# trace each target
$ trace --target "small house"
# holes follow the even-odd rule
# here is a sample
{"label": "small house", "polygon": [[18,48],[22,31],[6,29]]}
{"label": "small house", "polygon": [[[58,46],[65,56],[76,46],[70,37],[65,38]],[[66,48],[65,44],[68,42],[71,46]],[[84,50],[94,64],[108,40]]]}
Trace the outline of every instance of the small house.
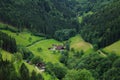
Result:
{"label": "small house", "polygon": [[58,51],[63,50],[66,48],[62,45],[55,45],[53,44],[51,48],[47,48],[50,50],[54,50],[52,51],[56,50],[60,50]]}
{"label": "small house", "polygon": [[64,50],[65,48],[65,47],[61,45],[57,45],[59,46],[56,46],[56,50]]}

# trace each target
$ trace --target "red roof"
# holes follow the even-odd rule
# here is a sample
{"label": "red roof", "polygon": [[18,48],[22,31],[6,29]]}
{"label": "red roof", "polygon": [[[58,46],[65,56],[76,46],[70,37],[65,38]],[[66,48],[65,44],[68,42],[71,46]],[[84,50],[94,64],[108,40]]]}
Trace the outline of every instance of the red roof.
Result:
{"label": "red roof", "polygon": [[64,46],[60,45],[58,45],[57,47],[56,45],[56,50],[61,50],[65,49]]}

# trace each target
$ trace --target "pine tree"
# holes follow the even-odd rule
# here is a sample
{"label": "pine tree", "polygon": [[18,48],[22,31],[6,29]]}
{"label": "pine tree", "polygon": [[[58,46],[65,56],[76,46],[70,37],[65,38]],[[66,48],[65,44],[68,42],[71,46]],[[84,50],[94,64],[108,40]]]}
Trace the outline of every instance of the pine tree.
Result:
{"label": "pine tree", "polygon": [[24,63],[21,65],[20,72],[20,74],[21,80],[29,80],[30,75],[29,77],[29,71]]}

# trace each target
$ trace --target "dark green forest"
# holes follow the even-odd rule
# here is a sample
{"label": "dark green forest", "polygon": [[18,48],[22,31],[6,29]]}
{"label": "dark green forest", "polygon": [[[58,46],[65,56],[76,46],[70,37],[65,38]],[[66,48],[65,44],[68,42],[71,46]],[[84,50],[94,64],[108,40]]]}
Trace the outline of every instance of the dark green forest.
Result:
{"label": "dark green forest", "polygon": [[80,0],[81,1],[77,0],[26,0],[28,1],[24,0],[0,0],[0,20],[3,22],[14,25],[15,26],[20,30],[18,31],[24,30],[22,29],[27,28],[33,32],[39,35],[42,33],[53,37],[55,31],[57,30],[66,28],[67,29],[76,29],[78,31],[79,27],[78,20],[77,22],[76,16],[81,15],[83,15],[83,13],[91,11],[96,11],[98,9],[96,5],[100,5],[100,8],[103,5],[108,3],[110,1],[104,0],[97,0],[99,1],[91,0],[84,0],[86,1]]}
{"label": "dark green forest", "polygon": [[7,51],[12,52],[10,53],[15,53],[17,51],[17,47],[15,39],[10,36],[9,35],[2,32],[0,32],[0,48],[2,48],[6,50]]}
{"label": "dark green forest", "polygon": [[4,0],[0,0],[0,20],[3,22],[14,25],[15,26],[20,30],[18,31],[24,30],[22,29],[27,28],[33,32],[39,35],[41,33],[51,36],[53,36],[55,31],[59,29],[68,28],[73,28],[77,29],[78,27],[78,26],[77,22],[75,18],[76,14],[69,6],[69,4],[70,2],[66,0],[34,0]]}
{"label": "dark green forest", "polygon": [[120,39],[120,29],[119,25],[120,25],[119,23],[120,19],[120,9],[119,11],[120,5],[119,6],[120,1],[119,0],[118,1],[114,1],[114,2],[106,6],[98,11],[94,14],[90,16],[89,15],[85,17],[82,24],[80,25],[83,26],[81,32],[80,32],[83,37],[85,40],[94,44],[98,44],[94,46],[97,48],[99,48],[104,47]]}
{"label": "dark green forest", "polygon": [[[120,44],[120,4],[120,0],[0,0],[0,80],[120,80]],[[108,50],[105,48],[109,48]]]}

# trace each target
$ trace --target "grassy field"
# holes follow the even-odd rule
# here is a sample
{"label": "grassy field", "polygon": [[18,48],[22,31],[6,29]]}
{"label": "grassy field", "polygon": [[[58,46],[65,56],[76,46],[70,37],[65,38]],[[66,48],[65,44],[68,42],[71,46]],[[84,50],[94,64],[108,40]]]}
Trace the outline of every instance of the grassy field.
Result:
{"label": "grassy field", "polygon": [[92,46],[91,44],[84,41],[80,36],[81,35],[75,35],[77,36],[73,37],[70,39],[71,43],[70,46],[71,44],[71,48],[73,48],[78,51],[84,50],[83,51],[85,52],[94,48]]}
{"label": "grassy field", "polygon": [[[60,53],[56,51],[56,52],[49,50],[47,49],[53,46],[51,45],[53,44],[57,44],[55,45],[61,44],[61,43],[53,39],[46,39],[48,40],[44,40],[40,41],[29,47],[28,46],[29,50],[30,50],[36,55],[34,56],[39,56],[46,62],[59,63],[59,61]],[[43,51],[38,51],[38,48],[41,48],[42,50]]]}
{"label": "grassy field", "polygon": [[27,32],[15,33],[8,30],[1,30],[1,31],[6,33],[15,38],[16,39],[16,43],[19,45],[26,46],[33,43],[34,42],[38,41],[39,40],[43,39],[43,37],[41,37],[30,35],[32,34]]}
{"label": "grassy field", "polygon": [[106,52],[111,53],[117,53],[115,54],[120,55],[120,40],[116,42],[111,45],[106,47],[107,48],[102,49]]}

